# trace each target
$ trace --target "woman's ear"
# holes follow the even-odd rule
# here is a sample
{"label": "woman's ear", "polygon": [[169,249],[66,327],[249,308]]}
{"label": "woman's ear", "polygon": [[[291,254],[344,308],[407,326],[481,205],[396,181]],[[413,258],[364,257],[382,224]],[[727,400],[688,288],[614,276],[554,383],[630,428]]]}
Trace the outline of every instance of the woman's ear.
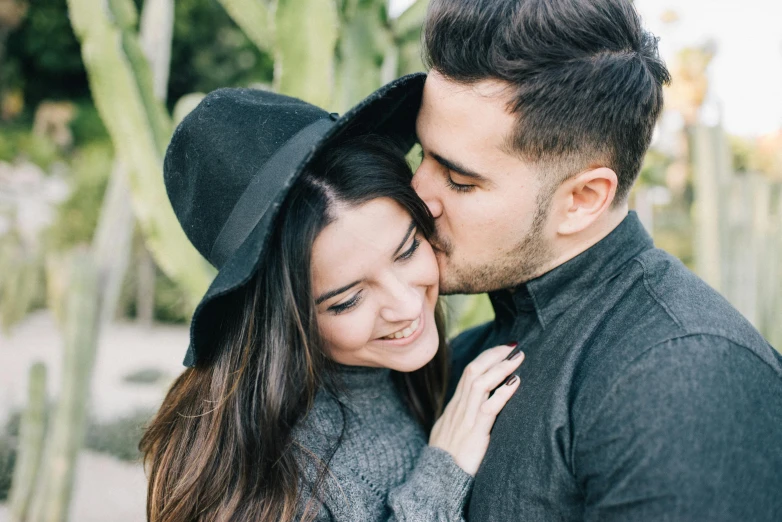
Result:
{"label": "woman's ear", "polygon": [[563,218],[558,227],[557,232],[562,235],[570,235],[578,233],[587,228],[610,209],[615,197],[618,184],[618,177],[612,169],[605,167],[597,167],[583,172],[565,181],[559,189],[566,199]]}

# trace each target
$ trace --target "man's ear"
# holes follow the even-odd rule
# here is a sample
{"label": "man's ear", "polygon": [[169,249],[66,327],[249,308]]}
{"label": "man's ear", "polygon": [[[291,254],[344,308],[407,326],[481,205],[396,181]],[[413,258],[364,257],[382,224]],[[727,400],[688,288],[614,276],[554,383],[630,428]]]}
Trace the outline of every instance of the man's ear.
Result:
{"label": "man's ear", "polygon": [[590,226],[610,209],[615,197],[618,184],[617,174],[611,169],[606,167],[599,167],[582,172],[566,181],[557,189],[564,198],[563,214],[557,230],[559,234],[568,235],[579,233]]}

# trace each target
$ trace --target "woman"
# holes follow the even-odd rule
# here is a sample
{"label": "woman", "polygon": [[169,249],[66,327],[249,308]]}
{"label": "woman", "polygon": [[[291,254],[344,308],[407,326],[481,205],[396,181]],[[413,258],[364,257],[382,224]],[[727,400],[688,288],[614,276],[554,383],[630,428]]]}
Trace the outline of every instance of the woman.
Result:
{"label": "woman", "polygon": [[226,89],[211,94],[179,125],[166,154],[166,186],[175,211],[190,240],[220,272],[194,314],[185,372],[176,380],[140,443],[149,475],[148,519],[154,522],[280,520],[460,520],[472,478],[485,452],[494,418],[519,385],[513,373],[523,357],[507,360],[511,346],[490,349],[472,363],[441,417],[448,357],[437,320],[437,264],[427,237],[434,231],[431,215],[409,185],[411,173],[399,145],[409,148],[423,77],[415,74],[383,88],[340,119],[299,100],[261,91]]}

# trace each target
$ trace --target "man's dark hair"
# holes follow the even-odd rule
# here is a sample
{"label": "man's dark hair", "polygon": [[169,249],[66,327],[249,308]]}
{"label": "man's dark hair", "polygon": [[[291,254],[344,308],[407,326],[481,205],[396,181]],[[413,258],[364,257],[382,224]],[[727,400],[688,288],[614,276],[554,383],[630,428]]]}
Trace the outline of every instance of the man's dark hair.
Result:
{"label": "man's dark hair", "polygon": [[518,125],[509,140],[509,148],[527,160],[554,167],[562,177],[575,174],[574,170],[600,165],[613,168],[619,179],[615,202],[624,202],[639,172],[663,103],[662,86],[671,80],[657,49],[657,38],[643,29],[639,16],[629,0],[431,0],[425,26],[425,50],[427,65],[452,81],[470,83],[492,78],[508,82],[514,90],[510,110],[518,115]]}

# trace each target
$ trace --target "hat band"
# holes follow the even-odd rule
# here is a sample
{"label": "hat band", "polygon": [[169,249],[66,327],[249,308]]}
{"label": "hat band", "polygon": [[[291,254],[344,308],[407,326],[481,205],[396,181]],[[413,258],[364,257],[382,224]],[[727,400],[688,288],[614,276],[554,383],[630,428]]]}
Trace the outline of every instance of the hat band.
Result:
{"label": "hat band", "polygon": [[[210,255],[210,260],[219,269],[231,257],[269,210],[281,191],[289,185],[300,164],[314,148],[317,143],[335,123],[331,119],[325,118],[316,121],[300,130],[279,149],[272,156],[252,179],[232,210],[213,245]],[[284,172],[288,172],[288,176],[280,176]]]}

